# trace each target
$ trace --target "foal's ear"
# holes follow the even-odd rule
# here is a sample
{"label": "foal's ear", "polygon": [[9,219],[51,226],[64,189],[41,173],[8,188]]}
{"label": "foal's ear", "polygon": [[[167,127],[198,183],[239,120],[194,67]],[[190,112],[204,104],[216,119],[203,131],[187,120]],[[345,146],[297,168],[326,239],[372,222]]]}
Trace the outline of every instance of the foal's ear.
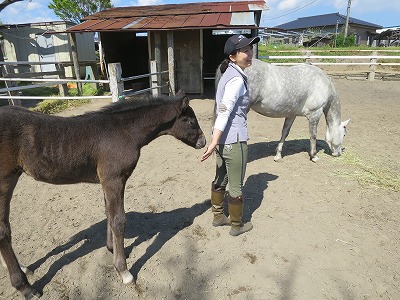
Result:
{"label": "foal's ear", "polygon": [[178,100],[182,102],[182,111],[186,109],[189,105],[189,99],[187,95],[185,93],[183,89],[180,89],[175,96],[179,98],[180,99]]}

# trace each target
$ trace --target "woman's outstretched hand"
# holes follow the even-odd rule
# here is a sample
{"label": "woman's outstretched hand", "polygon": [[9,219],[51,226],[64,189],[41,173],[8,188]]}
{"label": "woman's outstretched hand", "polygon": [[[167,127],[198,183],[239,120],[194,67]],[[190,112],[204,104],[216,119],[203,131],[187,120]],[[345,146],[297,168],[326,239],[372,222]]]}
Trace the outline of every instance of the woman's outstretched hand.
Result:
{"label": "woman's outstretched hand", "polygon": [[215,150],[216,146],[216,145],[211,144],[209,145],[208,146],[206,150],[203,154],[201,158],[201,161],[204,161],[205,160],[213,154]]}

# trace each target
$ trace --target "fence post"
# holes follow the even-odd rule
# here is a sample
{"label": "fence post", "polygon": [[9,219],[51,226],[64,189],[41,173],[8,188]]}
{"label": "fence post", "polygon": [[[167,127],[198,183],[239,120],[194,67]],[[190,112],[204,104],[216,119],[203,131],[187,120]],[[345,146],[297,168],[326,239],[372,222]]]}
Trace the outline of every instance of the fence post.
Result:
{"label": "fence post", "polygon": [[[15,73],[14,71],[14,67],[10,65],[3,65],[3,73],[4,77],[11,77],[7,75],[10,74]],[[21,100],[19,99],[17,99],[9,98],[8,103],[9,101],[9,105],[22,106]],[[9,82],[5,81],[5,87],[7,88],[12,87],[16,87],[17,85],[15,82],[11,81]],[[15,96],[16,96],[20,93],[17,91],[9,91],[8,93],[10,97]]]}
{"label": "fence post", "polygon": [[[71,55],[73,62],[74,69],[75,75],[77,80],[80,80],[80,70],[78,56],[77,52],[76,37],[75,33],[69,33],[69,39],[71,47]],[[82,95],[82,84],[81,82],[77,82],[78,95]]]}
{"label": "fence post", "polygon": [[154,61],[150,61],[150,73],[153,74],[154,75],[151,75],[150,82],[151,92],[153,96],[158,96],[161,92],[160,93],[160,88],[156,86],[160,86],[159,83],[159,79],[158,81],[159,74],[154,74],[152,73],[158,73],[157,66],[157,62],[153,60]]}
{"label": "fence post", "polygon": [[168,57],[168,67],[169,75],[170,89],[170,93],[171,95],[175,95],[175,68],[174,49],[174,39],[173,32],[168,30],[167,35],[167,41],[168,51],[167,49]]}
{"label": "fence post", "polygon": [[109,77],[110,83],[110,89],[112,96],[112,102],[117,102],[123,94],[124,90],[124,85],[122,79],[121,81],[122,75],[122,71],[121,64],[119,63],[109,63],[108,66]]}
{"label": "fence post", "polygon": [[312,54],[311,51],[307,50],[306,53],[306,57],[305,62],[311,64],[312,64],[311,59],[312,58],[309,58],[311,55]]}
{"label": "fence post", "polygon": [[[58,79],[66,79],[65,73],[65,69],[64,66],[58,63],[56,65],[55,63],[56,69],[59,73],[58,77],[60,78]],[[63,83],[65,84],[59,84],[59,88],[60,94],[61,96],[65,96],[68,94],[68,90],[67,83]]]}
{"label": "fence post", "polygon": [[[377,58],[371,58],[370,63],[371,61],[371,65],[369,66],[370,72],[368,72],[368,80],[370,81],[374,81],[375,77],[375,73],[376,67],[375,63],[377,62]],[[377,56],[377,51],[373,51],[372,54],[372,56]]]}

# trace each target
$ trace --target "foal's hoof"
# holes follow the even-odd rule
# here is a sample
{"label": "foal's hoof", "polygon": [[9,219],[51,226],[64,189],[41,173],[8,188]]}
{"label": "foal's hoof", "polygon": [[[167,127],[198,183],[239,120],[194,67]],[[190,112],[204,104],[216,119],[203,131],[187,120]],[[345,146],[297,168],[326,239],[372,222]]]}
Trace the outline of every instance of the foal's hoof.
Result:
{"label": "foal's hoof", "polygon": [[32,271],[25,266],[21,265],[20,266],[20,267],[23,273],[27,275],[32,275],[33,273],[33,271]]}
{"label": "foal's hoof", "polygon": [[121,272],[120,275],[122,278],[124,284],[129,284],[133,282],[134,281],[134,277],[133,276],[130,272],[126,270],[126,271]]}
{"label": "foal's hoof", "polygon": [[312,162],[317,162],[319,159],[319,157],[317,156],[313,157],[311,159]]}
{"label": "foal's hoof", "polygon": [[39,299],[42,295],[42,294],[31,287],[29,289],[22,291],[23,296],[24,294],[25,299],[30,299],[28,300],[35,299]]}

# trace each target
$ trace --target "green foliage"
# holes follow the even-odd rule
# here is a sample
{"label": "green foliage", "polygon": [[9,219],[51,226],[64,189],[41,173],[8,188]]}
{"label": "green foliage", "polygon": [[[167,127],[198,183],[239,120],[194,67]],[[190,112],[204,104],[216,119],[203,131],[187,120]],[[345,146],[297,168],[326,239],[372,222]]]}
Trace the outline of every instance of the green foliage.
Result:
{"label": "green foliage", "polygon": [[48,7],[53,10],[56,15],[65,21],[70,21],[76,23],[80,23],[81,19],[85,17],[95,13],[112,7],[111,0],[53,0],[49,3]]}
{"label": "green foliage", "polygon": [[336,47],[351,47],[355,46],[355,42],[356,38],[355,35],[350,35],[345,38],[343,33],[336,36]]}
{"label": "green foliage", "polygon": [[[52,87],[38,87],[36,88],[23,90],[21,91],[23,96],[54,96],[59,94],[59,90],[58,87],[54,86]],[[24,83],[24,85],[27,85],[27,83]]]}
{"label": "green foliage", "polygon": [[[82,86],[82,94],[85,96],[93,96],[102,95],[104,92],[102,88],[98,89],[92,84],[87,83],[83,85]],[[76,88],[71,88],[68,90],[68,94],[71,96],[77,96],[78,94],[78,89]]]}
{"label": "green foliage", "polygon": [[[66,109],[80,106],[84,104],[90,103],[91,99],[67,100],[58,99],[56,100],[49,99],[39,102],[36,107],[32,108],[32,110],[44,113],[51,114],[57,113]],[[103,95],[104,93],[102,89],[97,89],[91,84],[84,84],[82,87],[82,92],[83,96],[89,96],[87,97],[98,95]],[[48,96],[54,96],[58,95],[58,89],[56,88],[56,92],[49,92],[49,88],[45,88],[39,87],[37,92],[35,91],[35,95]],[[70,96],[75,96],[79,94],[77,88],[72,88],[68,90]],[[27,91],[36,90],[37,89],[32,89]]]}

